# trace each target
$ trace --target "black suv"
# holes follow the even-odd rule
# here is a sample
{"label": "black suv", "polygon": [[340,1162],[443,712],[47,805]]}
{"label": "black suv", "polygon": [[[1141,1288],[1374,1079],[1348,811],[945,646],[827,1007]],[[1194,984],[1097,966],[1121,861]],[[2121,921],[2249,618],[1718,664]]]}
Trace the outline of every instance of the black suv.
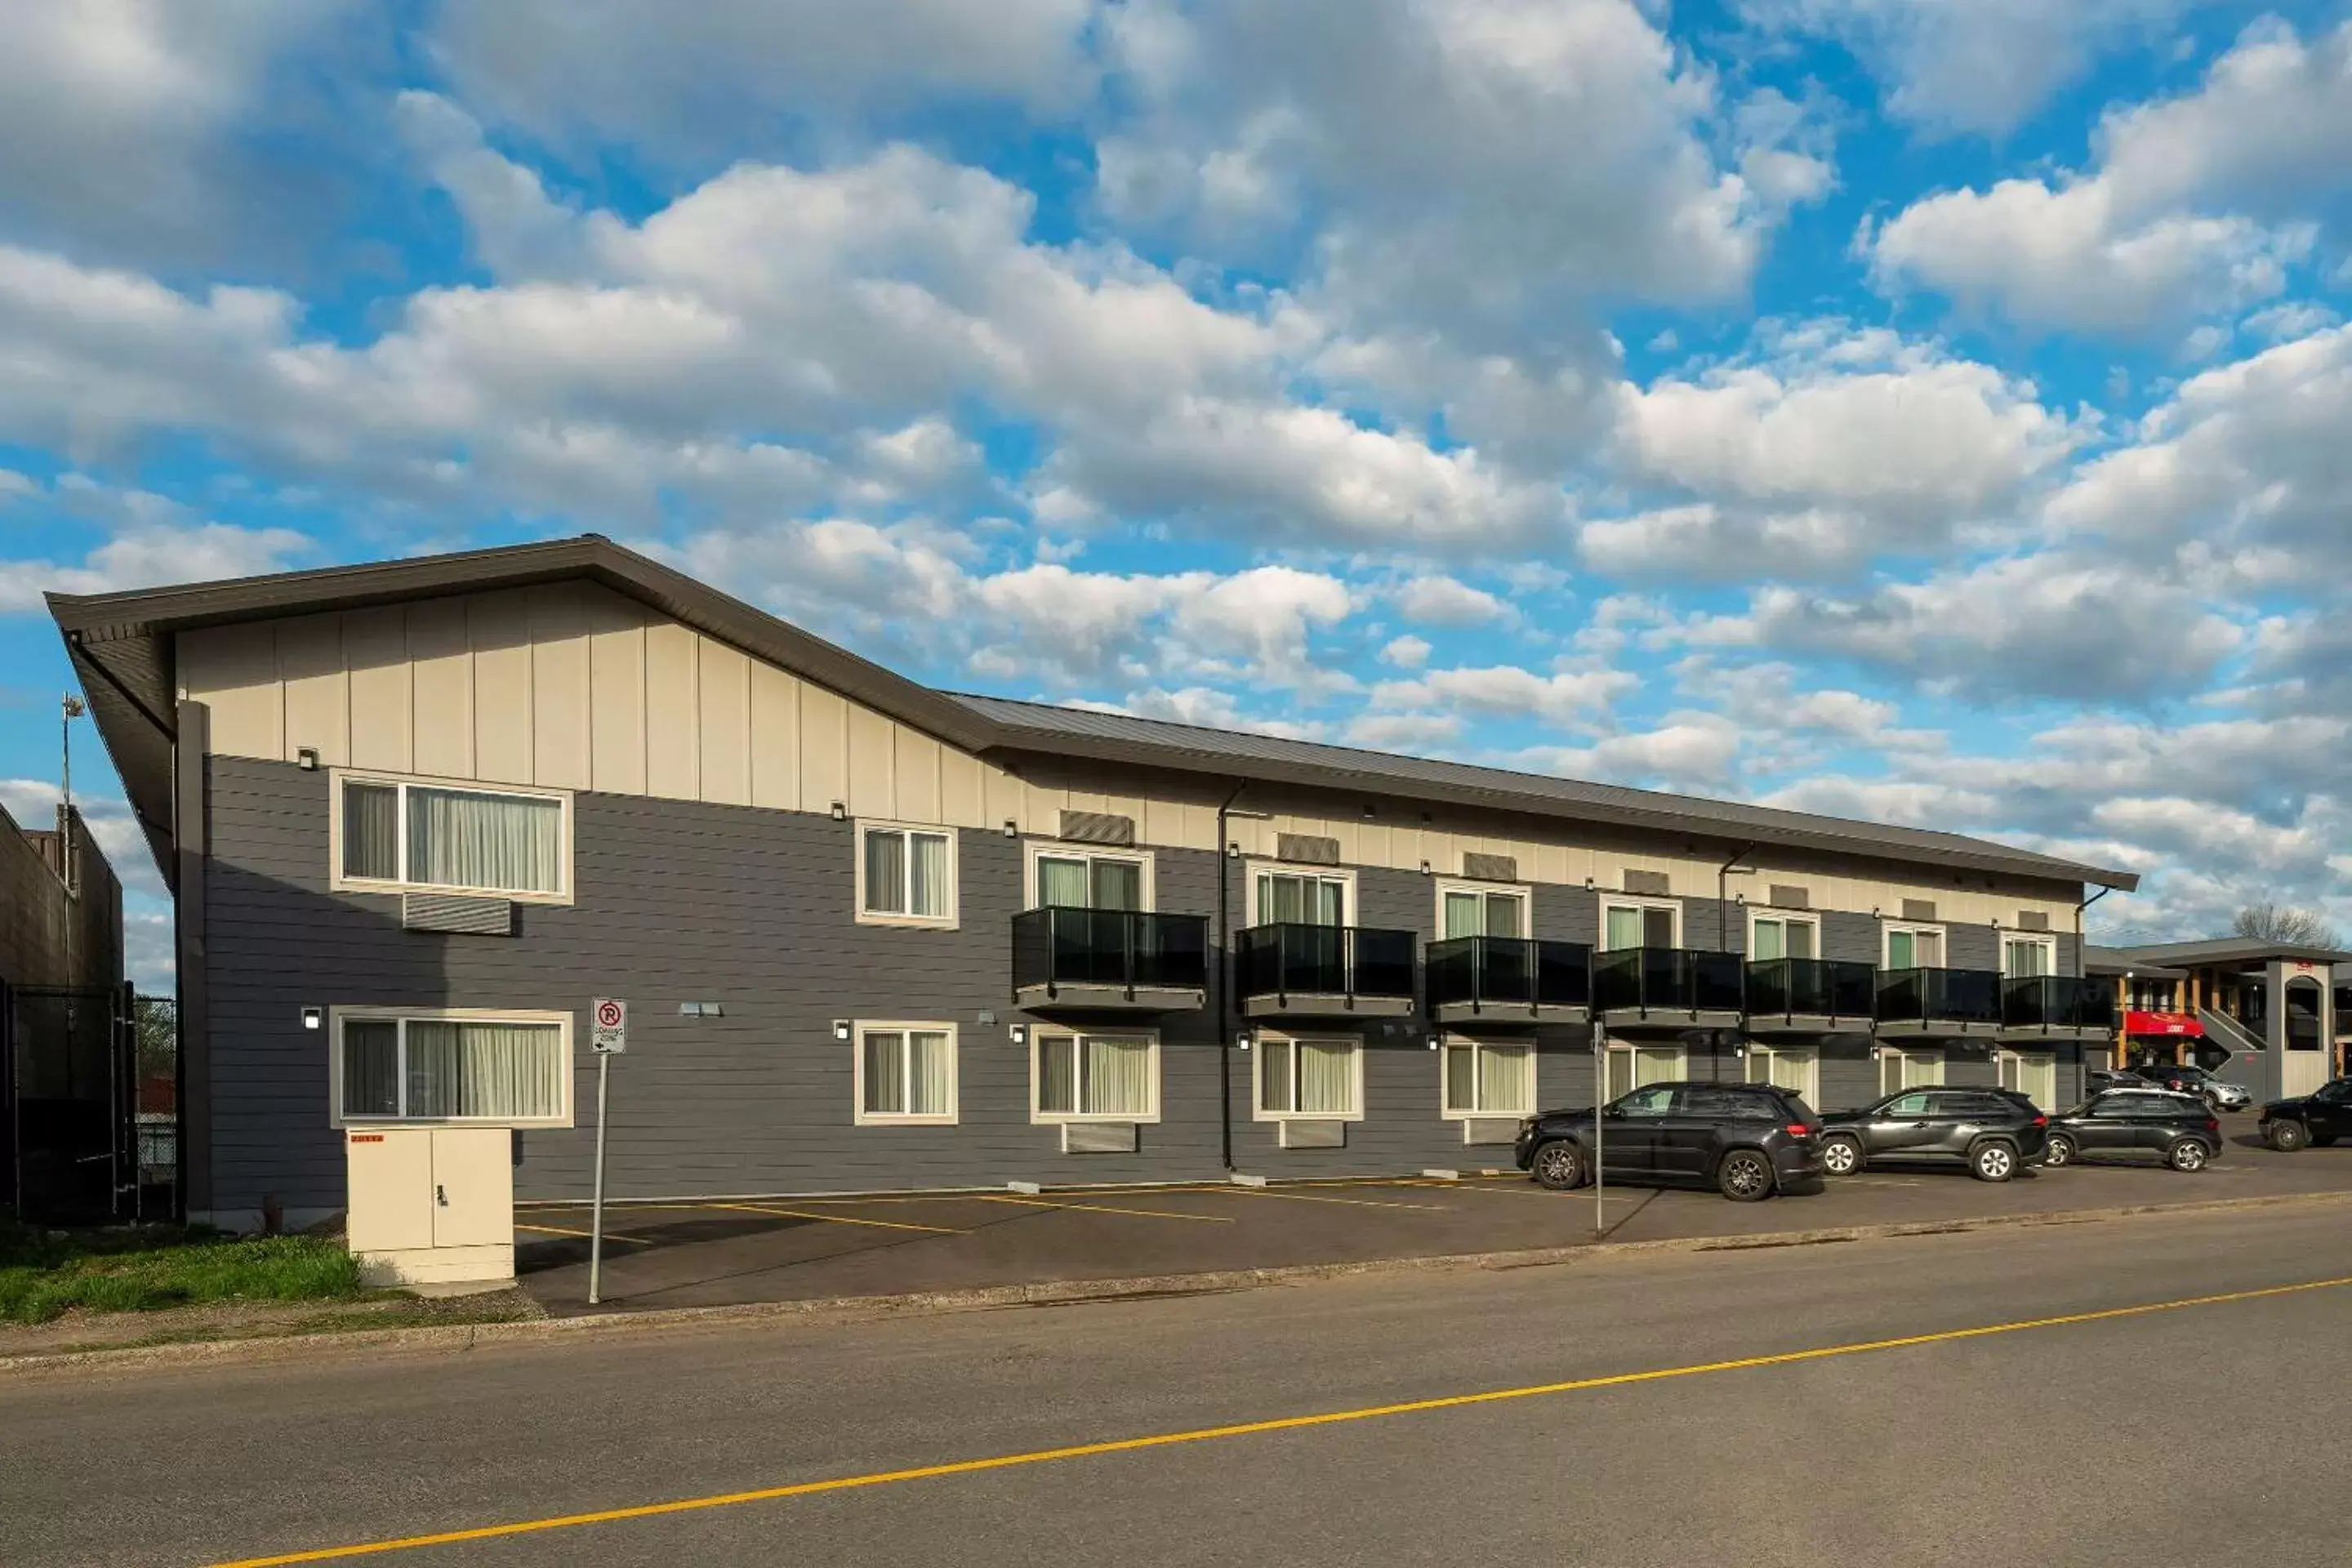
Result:
{"label": "black suv", "polygon": [[[1818,1118],[1801,1098],[1784,1089],[1740,1083],[1681,1082],[1647,1085],[1620,1098],[1601,1110],[1601,1160],[1603,1177],[1643,1184],[1706,1184],[1736,1201],[1759,1201],[1796,1184],[1812,1182],[1822,1174]],[[1595,1113],[1586,1110],[1546,1111],[1523,1122],[1515,1149],[1517,1164],[1547,1189],[1569,1191],[1592,1180]]]}
{"label": "black suv", "polygon": [[2215,1112],[2200,1099],[2191,1095],[2147,1089],[2103,1092],[2053,1121],[2049,1131],[2047,1164],[2063,1166],[2085,1156],[2125,1157],[2155,1156],[2176,1171],[2199,1172],[2221,1152],[2221,1124]]}
{"label": "black suv", "polygon": [[1991,1088],[1937,1087],[1900,1090],[1858,1110],[1835,1113],[1824,1119],[1822,1146],[1824,1167],[1833,1177],[1854,1173],[1872,1162],[1929,1162],[1964,1164],[1973,1176],[1990,1182],[2007,1182],[2021,1168],[2043,1163],[2050,1120],[2021,1096]]}
{"label": "black suv", "polygon": [[2271,1102],[2261,1109],[2259,1128],[2272,1147],[2282,1152],[2296,1152],[2308,1144],[2326,1148],[2343,1136],[2352,1136],[2352,1077],[2335,1079],[2308,1096]]}

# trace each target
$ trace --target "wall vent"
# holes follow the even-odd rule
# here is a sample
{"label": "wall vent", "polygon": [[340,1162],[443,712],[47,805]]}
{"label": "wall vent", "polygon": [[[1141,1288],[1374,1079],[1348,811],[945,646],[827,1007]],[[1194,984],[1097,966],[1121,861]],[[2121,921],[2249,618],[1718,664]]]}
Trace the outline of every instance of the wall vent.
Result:
{"label": "wall vent", "polygon": [[2050,915],[2043,911],[2021,910],[2018,917],[2019,929],[2033,931],[2048,931],[2051,928]]}
{"label": "wall vent", "polygon": [[1134,819],[1128,816],[1064,809],[1060,814],[1059,837],[1064,840],[1092,844],[1128,847],[1136,843]]}
{"label": "wall vent", "polygon": [[1769,887],[1769,900],[1771,907],[1793,910],[1805,910],[1810,908],[1809,889],[1802,886],[1774,884]]}
{"label": "wall vent", "polygon": [[1066,1153],[1134,1153],[1139,1148],[1139,1126],[1133,1122],[1063,1122],[1063,1151]]}
{"label": "wall vent", "polygon": [[1657,871],[1628,869],[1622,873],[1622,890],[1631,894],[1663,897],[1671,895],[1671,882],[1667,873]]}
{"label": "wall vent", "polygon": [[1346,1147],[1346,1122],[1335,1121],[1309,1121],[1286,1120],[1280,1123],[1280,1147],[1286,1149],[1337,1149]]}
{"label": "wall vent", "polygon": [[1905,921],[1935,921],[1937,918],[1937,906],[1934,900],[1906,899],[1901,901],[1901,916]]}
{"label": "wall vent", "polygon": [[1518,879],[1516,857],[1465,851],[1463,858],[1463,875],[1471,879],[1505,882],[1517,882]]}
{"label": "wall vent", "polygon": [[1277,835],[1277,856],[1281,860],[1335,867],[1340,863],[1340,845],[1336,837],[1282,833]]}
{"label": "wall vent", "polygon": [[409,930],[448,933],[511,936],[513,932],[513,904],[508,900],[432,894],[403,895],[403,926]]}

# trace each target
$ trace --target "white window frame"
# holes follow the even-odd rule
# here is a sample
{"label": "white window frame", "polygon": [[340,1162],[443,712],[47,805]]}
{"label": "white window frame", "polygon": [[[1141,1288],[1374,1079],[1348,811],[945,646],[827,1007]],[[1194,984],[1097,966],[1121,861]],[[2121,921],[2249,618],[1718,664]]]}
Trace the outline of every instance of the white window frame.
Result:
{"label": "white window frame", "polygon": [[1281,860],[1252,859],[1244,862],[1245,879],[1245,926],[1254,927],[1265,923],[1260,910],[1258,878],[1263,874],[1299,877],[1336,882],[1345,887],[1343,925],[1360,924],[1360,910],[1358,903],[1356,873],[1353,868],[1316,866]]}
{"label": "white window frame", "polygon": [[[1891,938],[1897,933],[1932,934],[1938,937],[1943,961],[1940,964],[1927,967],[1951,968],[1948,932],[1946,926],[1940,923],[1882,920],[1881,965],[1882,969],[1895,969],[1891,957]],[[1915,964],[1904,967],[1923,967]]]}
{"label": "white window frame", "polygon": [[[2036,1051],[2002,1049],[1996,1056],[1996,1082],[1999,1087],[2024,1093],[2023,1082],[2025,1068],[2029,1062],[2048,1072],[2051,1098],[2053,1102],[2058,1099],[2057,1057],[2055,1051]],[[2035,1100],[2036,1108],[2052,1114],[2063,1108],[2053,1103],[2046,1106]]]}
{"label": "white window frame", "polygon": [[[935,1020],[859,1019],[852,1022],[854,1125],[866,1126],[919,1126],[957,1125],[960,1120],[960,1038],[956,1023]],[[943,1033],[947,1037],[949,1057],[947,1112],[938,1114],[870,1112],[866,1109],[864,1089],[866,1037],[870,1033]]]}
{"label": "white window frame", "polygon": [[1436,884],[1433,930],[1444,941],[1446,899],[1450,895],[1503,896],[1516,898],[1520,905],[1520,930],[1516,933],[1521,940],[1532,936],[1533,889],[1529,884],[1492,882],[1462,879],[1439,879]]}
{"label": "white window frame", "polygon": [[[1912,1089],[1948,1087],[1948,1056],[1942,1049],[1925,1049],[1891,1046],[1880,1047],[1879,1075],[1879,1093],[1884,1095],[1908,1091]],[[1887,1073],[1892,1063],[1911,1058],[1932,1059],[1936,1064],[1937,1076],[1933,1083],[1910,1083],[1907,1069],[1903,1075],[1906,1081],[1888,1087]]]}
{"label": "white window frame", "polygon": [[[961,907],[960,835],[957,827],[935,824],[864,817],[853,819],[852,844],[855,873],[854,912],[856,924],[935,930],[959,930]],[[947,840],[947,914],[937,916],[868,910],[866,839],[869,831],[888,831],[944,837]],[[907,860],[910,879],[912,859],[910,848]]]}
{"label": "white window frame", "polygon": [[[1437,1089],[1442,1121],[1458,1121],[1521,1118],[1536,1114],[1541,1105],[1541,1051],[1534,1039],[1487,1040],[1456,1034],[1443,1037],[1437,1057]],[[1447,1052],[1467,1046],[1481,1052],[1496,1048],[1528,1050],[1533,1069],[1529,1075],[1532,1102],[1525,1107],[1462,1109],[1447,1105]],[[1481,1080],[1474,1059],[1472,1080],[1474,1087]]]}
{"label": "white window frame", "polygon": [[[1253,1120],[1259,1121],[1325,1121],[1359,1122],[1365,1120],[1364,1048],[1361,1036],[1339,1033],[1294,1033],[1260,1028],[1255,1032],[1250,1077]],[[1264,1108],[1262,1073],[1265,1046],[1269,1040],[1291,1045],[1294,1099],[1297,1068],[1297,1045],[1303,1041],[1327,1045],[1337,1044],[1349,1047],[1352,1109],[1340,1112],[1286,1110],[1270,1110]]]}
{"label": "white window frame", "polygon": [[1676,1059],[1676,1067],[1670,1079],[1652,1081],[1682,1081],[1689,1076],[1689,1054],[1686,1047],[1640,1041],[1611,1039],[1605,1043],[1600,1094],[1595,1097],[1603,1104],[1613,1102],[1622,1094],[1608,1092],[1614,1075],[1612,1061],[1622,1057],[1626,1062],[1625,1076],[1628,1087],[1621,1093],[1628,1093],[1649,1085],[1633,1082],[1634,1067],[1640,1051],[1672,1052]]}
{"label": "white window frame", "polygon": [[[557,906],[572,905],[574,896],[574,795],[570,790],[488,784],[472,781],[336,767],[330,769],[330,889],[333,891],[434,894],[501,899],[515,903]],[[552,801],[560,805],[559,851],[562,887],[556,891],[505,889],[408,881],[404,877],[407,865],[407,816],[404,791],[408,785],[451,793]],[[398,833],[395,858],[403,875],[393,879],[355,878],[346,875],[344,851],[345,787],[351,783],[402,789],[395,813]]]}
{"label": "white window frame", "polygon": [[[554,1128],[574,1125],[572,1089],[576,1065],[573,1051],[573,1016],[570,1012],[474,1008],[446,1009],[366,1005],[332,1005],[328,1010],[329,1092],[330,1126],[336,1129],[470,1127]],[[413,1021],[556,1026],[559,1029],[562,1063],[558,1077],[562,1103],[559,1114],[543,1118],[507,1118],[346,1117],[343,1111],[344,1024],[353,1021]]]}
{"label": "white window frame", "polygon": [[1821,1110],[1821,1049],[1817,1047],[1790,1047],[1750,1042],[1745,1047],[1745,1082],[1768,1084],[1772,1081],[1769,1068],[1771,1058],[1778,1057],[1805,1059],[1807,1066],[1806,1083],[1800,1092],[1806,1104],[1817,1111]]}
{"label": "white window frame", "polygon": [[1684,910],[1681,900],[1607,894],[1601,899],[1595,953],[1632,949],[1613,949],[1606,946],[1609,911],[1619,909],[1637,910],[1665,910],[1671,913],[1673,921],[1673,948],[1679,949],[1684,946]]}
{"label": "white window frame", "polygon": [[1116,860],[1139,865],[1140,910],[1145,912],[1156,910],[1156,856],[1152,850],[1077,844],[1056,840],[1030,839],[1024,855],[1024,910],[1044,908],[1040,901],[1040,860],[1044,858],[1098,860]]}
{"label": "white window frame", "polygon": [[2032,945],[2042,948],[2048,955],[2046,967],[2042,971],[2042,975],[2054,976],[2058,974],[2058,948],[2056,933],[2032,932],[2017,930],[2002,930],[1997,933],[2000,946],[2000,964],[2001,975],[2011,977],[2014,974],[2010,966],[2010,948],[2012,943]]}
{"label": "white window frame", "polygon": [[1812,958],[1822,958],[1822,923],[1818,912],[1790,910],[1767,906],[1752,906],[1748,907],[1748,920],[1745,957],[1754,959],[1758,952],[1757,928],[1761,921],[1776,921],[1784,925],[1803,925],[1811,928],[1812,934]]}
{"label": "white window frame", "polygon": [[[1028,1106],[1031,1124],[1048,1125],[1073,1123],[1157,1124],[1161,1119],[1162,1088],[1162,1055],[1160,1035],[1157,1029],[1108,1027],[1097,1029],[1056,1027],[1034,1023],[1030,1025]],[[1148,1040],[1150,1048],[1150,1101],[1148,1113],[1106,1112],[1051,1112],[1040,1110],[1039,1100],[1042,1084],[1041,1059],[1045,1044],[1050,1037],[1084,1039],[1089,1037],[1131,1037]]]}

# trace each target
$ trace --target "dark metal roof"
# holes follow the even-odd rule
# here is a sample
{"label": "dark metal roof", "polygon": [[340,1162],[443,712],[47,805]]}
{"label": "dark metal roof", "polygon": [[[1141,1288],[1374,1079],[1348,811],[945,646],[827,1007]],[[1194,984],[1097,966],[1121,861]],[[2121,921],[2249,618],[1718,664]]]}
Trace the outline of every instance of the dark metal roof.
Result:
{"label": "dark metal roof", "polygon": [[2189,973],[2186,970],[2168,968],[2151,962],[2136,960],[2133,955],[2136,950],[2085,944],[2084,951],[2084,971],[2090,975],[2129,975],[2155,979],[2185,979]]}
{"label": "dark metal roof", "polygon": [[2331,965],[2352,962],[2352,953],[2327,948],[2233,936],[2225,938],[2138,946],[2116,951],[2128,958],[2175,966],[2212,965],[2284,961]]}
{"label": "dark metal roof", "polygon": [[1864,823],[1784,810],[1002,699],[940,692],[896,674],[658,563],[592,534],[555,542],[101,595],[47,595],[105,742],[169,880],[174,710],[173,635],[198,627],[578,578],[598,582],[684,623],[972,752],[1047,753],[1251,781],[1337,788],[1706,837],[1732,846],[1770,844],[2131,889],[2137,877],[1962,835]]}

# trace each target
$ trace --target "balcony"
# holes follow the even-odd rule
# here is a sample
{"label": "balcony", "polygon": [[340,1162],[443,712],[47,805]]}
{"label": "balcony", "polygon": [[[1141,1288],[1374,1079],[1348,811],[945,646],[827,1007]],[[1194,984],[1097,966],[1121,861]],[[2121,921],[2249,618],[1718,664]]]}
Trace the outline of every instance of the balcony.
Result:
{"label": "balcony", "polygon": [[1746,965],[1746,1002],[1751,1034],[1809,1034],[1852,1031],[1869,1033],[1875,1019],[1875,966],[1864,963],[1808,958],[1780,958],[1748,962]]}
{"label": "balcony", "polygon": [[1591,948],[1581,943],[1481,935],[1432,942],[1425,950],[1430,1013],[1437,1023],[1532,1023],[1539,1021],[1580,1022],[1588,1019],[1591,995]]}
{"label": "balcony", "polygon": [[1236,935],[1236,981],[1245,1017],[1403,1016],[1412,1013],[1415,933],[1406,931],[1276,922],[1245,929]]}
{"label": "balcony", "polygon": [[2116,1029],[2113,981],[2074,976],[2022,976],[2005,979],[2001,984],[2002,1015],[2000,1039],[2021,1042],[2033,1039],[2095,1040],[2112,1038]]}
{"label": "balcony", "polygon": [[1019,913],[1013,921],[1013,973],[1015,1003],[1024,1007],[1082,1008],[1137,1013],[1192,1010],[1204,1005],[1208,966],[1208,921],[1202,916],[1055,906]]}
{"label": "balcony", "polygon": [[1731,1026],[1739,1024],[1744,1008],[1742,959],[1736,953],[1645,946],[1598,953],[1593,961],[1594,1010],[1608,1016],[1612,1025],[1653,1024],[1677,1026]]}
{"label": "balcony", "polygon": [[1879,1036],[1893,1038],[1943,1038],[1996,1034],[2001,1024],[2000,978],[1995,972],[1934,968],[1910,968],[1880,972],[1878,978],[1877,1012]]}

